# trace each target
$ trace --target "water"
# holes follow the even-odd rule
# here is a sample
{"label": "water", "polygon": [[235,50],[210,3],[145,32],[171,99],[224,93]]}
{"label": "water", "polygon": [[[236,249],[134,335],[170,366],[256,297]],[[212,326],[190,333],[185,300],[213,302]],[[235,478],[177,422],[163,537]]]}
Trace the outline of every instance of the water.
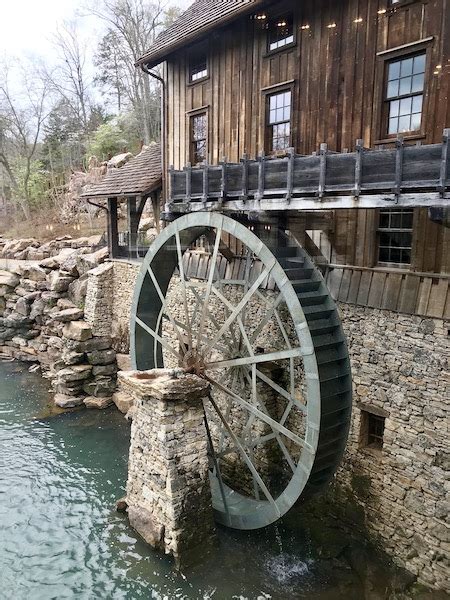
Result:
{"label": "water", "polygon": [[48,383],[36,374],[31,374],[15,363],[0,363],[0,600],[101,599],[209,599],[303,599],[314,600],[363,598],[358,580],[342,568],[332,570],[332,564],[320,559],[320,551],[312,546],[306,529],[292,517],[271,528],[254,532],[219,531],[217,546],[203,564],[186,573],[175,572],[171,560],[149,549],[128,526],[126,516],[115,512],[115,501],[124,495],[129,437],[129,425],[118,411],[79,411],[55,415],[49,407]]}

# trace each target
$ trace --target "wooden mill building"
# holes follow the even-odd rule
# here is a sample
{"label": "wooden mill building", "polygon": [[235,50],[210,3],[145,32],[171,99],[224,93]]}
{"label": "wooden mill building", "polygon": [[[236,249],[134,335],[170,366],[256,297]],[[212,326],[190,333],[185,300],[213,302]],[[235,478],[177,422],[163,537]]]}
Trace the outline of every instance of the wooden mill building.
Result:
{"label": "wooden mill building", "polygon": [[236,215],[244,213],[260,222],[276,222],[291,230],[323,269],[329,288],[339,303],[352,357],[355,407],[351,440],[339,482],[364,509],[367,526],[379,536],[396,560],[432,587],[447,588],[448,536],[444,493],[448,458],[448,344],[450,249],[449,208],[450,199],[449,136],[450,118],[450,6],[447,0],[279,0],[197,0],[155,42],[137,64],[151,75],[153,68],[163,64],[162,192],[168,218],[195,210],[220,210]]}

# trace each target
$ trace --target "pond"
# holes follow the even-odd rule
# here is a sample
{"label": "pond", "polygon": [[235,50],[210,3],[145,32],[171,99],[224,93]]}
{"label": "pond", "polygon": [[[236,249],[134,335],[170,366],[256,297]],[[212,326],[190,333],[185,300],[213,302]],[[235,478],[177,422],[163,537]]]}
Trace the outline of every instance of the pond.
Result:
{"label": "pond", "polygon": [[170,559],[153,551],[141,541],[128,524],[126,516],[115,512],[115,501],[125,494],[129,437],[129,424],[115,408],[104,411],[84,410],[59,414],[52,409],[48,381],[18,365],[0,362],[0,597],[9,600],[92,599],[233,599],[290,599],[327,600],[364,598],[363,583],[345,563],[335,558],[324,559],[321,549],[314,545],[308,528],[296,509],[275,526],[254,532],[242,532],[219,529],[217,545],[203,564],[185,573],[176,573]]}

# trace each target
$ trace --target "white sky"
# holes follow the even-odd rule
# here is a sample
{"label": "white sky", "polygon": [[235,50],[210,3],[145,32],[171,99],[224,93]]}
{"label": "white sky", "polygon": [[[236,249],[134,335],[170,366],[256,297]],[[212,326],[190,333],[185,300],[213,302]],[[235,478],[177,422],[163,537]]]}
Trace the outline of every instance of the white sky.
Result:
{"label": "white sky", "polygon": [[[77,12],[82,12],[83,0],[0,0],[0,58],[6,54],[14,56],[32,56],[37,55],[50,60],[52,55],[51,34],[56,31],[57,23],[66,20],[71,20]],[[78,23],[88,38],[97,31],[101,31],[102,25],[98,20],[92,17],[82,17]],[[185,8],[191,4],[191,0],[172,0],[168,3]],[[95,39],[94,34],[91,39]]]}

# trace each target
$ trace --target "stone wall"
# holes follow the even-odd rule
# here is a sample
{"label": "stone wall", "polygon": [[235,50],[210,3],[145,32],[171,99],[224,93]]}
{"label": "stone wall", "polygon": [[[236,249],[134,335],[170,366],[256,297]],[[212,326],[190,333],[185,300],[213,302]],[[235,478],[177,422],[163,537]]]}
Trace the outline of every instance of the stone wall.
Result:
{"label": "stone wall", "polygon": [[112,329],[112,334],[115,341],[117,351],[123,353],[129,353],[129,325],[133,295],[136,281],[141,265],[140,263],[130,263],[123,261],[113,261],[113,286],[112,319],[113,324]]}
{"label": "stone wall", "polygon": [[[449,323],[439,320],[399,314],[387,311],[340,304],[342,319],[350,348],[354,386],[354,406],[351,433],[344,462],[337,479],[342,491],[364,509],[366,526],[381,539],[383,546],[396,561],[417,576],[419,582],[441,589],[449,589],[450,525],[449,521],[450,505],[449,368]],[[369,412],[385,417],[383,449],[365,447],[363,419]]]}

